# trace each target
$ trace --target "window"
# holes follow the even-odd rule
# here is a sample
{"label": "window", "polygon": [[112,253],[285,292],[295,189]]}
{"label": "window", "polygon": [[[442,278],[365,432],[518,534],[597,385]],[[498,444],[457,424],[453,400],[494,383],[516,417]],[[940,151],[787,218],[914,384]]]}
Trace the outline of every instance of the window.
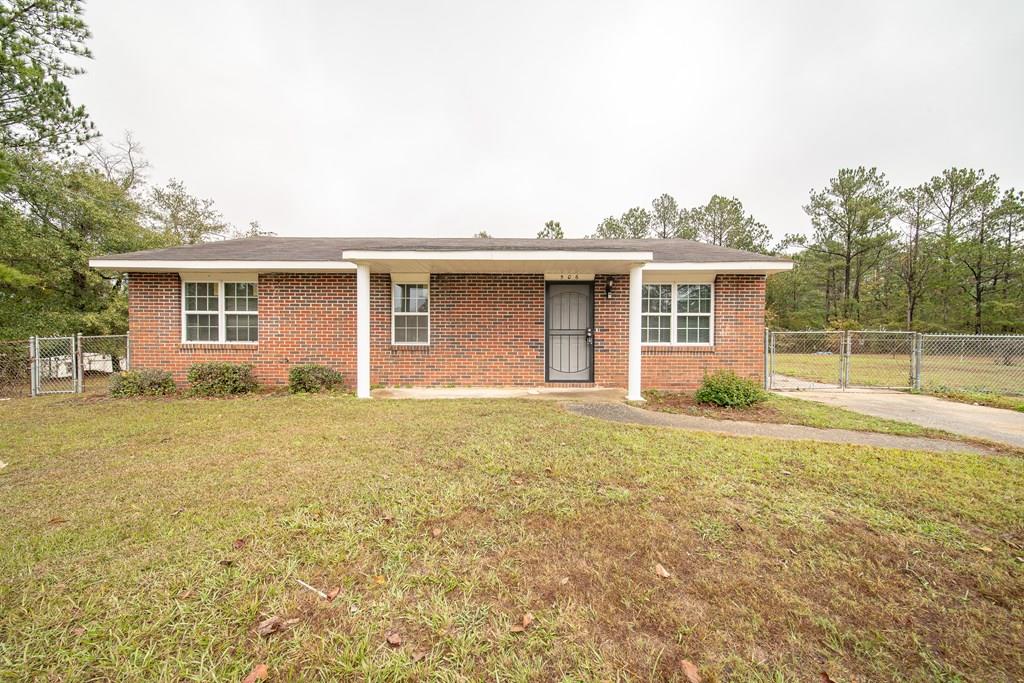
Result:
{"label": "window", "polygon": [[642,286],[642,318],[641,337],[642,343],[670,343],[672,318],[671,312],[672,300],[672,284],[651,284]]}
{"label": "window", "polygon": [[645,284],[642,291],[641,342],[647,344],[670,344],[709,345],[713,343],[713,284]]}
{"label": "window", "polygon": [[258,300],[256,283],[250,282],[183,282],[183,341],[188,342],[231,343],[250,343],[258,341]]}
{"label": "window", "polygon": [[419,344],[424,345],[429,343],[429,284],[419,284],[393,283],[393,344]]}

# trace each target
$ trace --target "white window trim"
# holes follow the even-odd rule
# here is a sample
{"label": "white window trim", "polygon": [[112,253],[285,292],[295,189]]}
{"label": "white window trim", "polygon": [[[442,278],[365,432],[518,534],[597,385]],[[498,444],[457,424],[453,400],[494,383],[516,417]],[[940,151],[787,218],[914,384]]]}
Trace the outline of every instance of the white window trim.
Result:
{"label": "white window trim", "polygon": [[[233,312],[231,313],[252,314],[257,315],[257,326],[259,319],[259,288],[258,283],[251,279],[233,279],[229,277],[225,279],[214,279],[207,277],[192,279],[182,279],[181,286],[180,306],[181,312],[181,345],[237,345],[258,346],[259,341],[226,341],[225,284],[252,284],[256,286],[257,302],[257,310],[253,311]],[[218,341],[187,340],[187,314],[210,314],[209,312],[193,311],[186,311],[186,286],[191,283],[213,283],[217,285],[218,311]]]}
{"label": "white window trim", "polygon": [[[671,342],[642,342],[642,346],[663,347],[695,347],[702,348],[713,347],[715,343],[715,282],[695,282],[679,281],[677,282],[645,282],[644,285],[671,285],[671,309],[669,314],[661,313],[641,313],[641,316],[652,315],[671,315]],[[678,342],[678,311],[677,290],[679,286],[698,286],[696,285],[710,286],[710,313],[700,314],[685,313],[681,315],[709,315],[709,341],[705,343],[695,342]]]}
{"label": "white window trim", "polygon": [[[425,347],[430,345],[431,341],[431,326],[430,315],[432,307],[429,279],[425,280],[413,279],[404,276],[404,278],[392,279],[391,288],[391,342],[392,346],[402,346]],[[395,309],[395,298],[394,290],[397,285],[414,285],[426,287],[427,293],[428,309],[426,313],[418,312],[397,312]],[[408,316],[417,316],[426,317],[427,321],[427,340],[424,342],[397,342],[395,338],[395,319],[397,315]]]}

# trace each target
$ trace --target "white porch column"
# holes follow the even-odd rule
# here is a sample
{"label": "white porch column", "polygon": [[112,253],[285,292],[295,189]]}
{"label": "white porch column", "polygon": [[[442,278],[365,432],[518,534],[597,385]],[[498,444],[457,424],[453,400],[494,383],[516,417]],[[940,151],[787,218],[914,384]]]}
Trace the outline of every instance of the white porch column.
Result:
{"label": "white porch column", "polygon": [[628,369],[627,400],[634,401],[640,401],[644,400],[641,393],[641,318],[642,296],[642,272],[643,266],[638,265],[630,268],[628,318]]}
{"label": "white porch column", "polygon": [[370,398],[370,274],[368,265],[359,264],[357,268],[357,365],[357,376],[356,397],[361,398]]}

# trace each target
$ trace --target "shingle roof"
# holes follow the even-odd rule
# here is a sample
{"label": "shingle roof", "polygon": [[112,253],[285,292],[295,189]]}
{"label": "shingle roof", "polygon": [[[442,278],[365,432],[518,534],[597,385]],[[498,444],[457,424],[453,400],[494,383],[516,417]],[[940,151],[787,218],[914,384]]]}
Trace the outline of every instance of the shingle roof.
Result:
{"label": "shingle roof", "polygon": [[519,239],[497,238],[358,238],[336,237],[291,237],[263,236],[228,240],[111,255],[99,258],[114,258],[124,260],[218,260],[259,261],[264,260],[287,261],[340,261],[345,250],[432,251],[468,251],[487,250],[515,252],[528,250],[653,252],[655,262],[694,262],[698,263],[750,261],[767,262],[789,262],[787,259],[681,239]]}

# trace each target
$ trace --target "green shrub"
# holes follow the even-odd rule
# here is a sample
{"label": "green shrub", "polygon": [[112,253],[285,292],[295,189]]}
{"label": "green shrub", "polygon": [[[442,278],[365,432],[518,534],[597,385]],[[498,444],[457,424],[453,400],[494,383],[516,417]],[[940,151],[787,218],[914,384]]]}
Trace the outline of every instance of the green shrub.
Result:
{"label": "green shrub", "polygon": [[243,364],[223,362],[207,362],[192,365],[188,371],[187,379],[190,385],[190,394],[198,396],[217,396],[246,393],[254,390],[258,386],[252,374],[252,366],[248,364]]}
{"label": "green shrub", "polygon": [[319,364],[303,364],[292,367],[289,372],[289,390],[293,393],[312,393],[322,391],[329,391],[343,386],[343,375],[335,370]]}
{"label": "green shrub", "polygon": [[722,407],[746,407],[763,401],[768,398],[767,392],[755,381],[739,377],[731,371],[720,371],[715,373],[705,376],[702,385],[695,394],[695,399],[698,403],[711,404]]}
{"label": "green shrub", "polygon": [[170,372],[150,369],[138,369],[116,373],[111,376],[109,391],[110,395],[116,397],[157,396],[173,394],[176,390],[176,386]]}

